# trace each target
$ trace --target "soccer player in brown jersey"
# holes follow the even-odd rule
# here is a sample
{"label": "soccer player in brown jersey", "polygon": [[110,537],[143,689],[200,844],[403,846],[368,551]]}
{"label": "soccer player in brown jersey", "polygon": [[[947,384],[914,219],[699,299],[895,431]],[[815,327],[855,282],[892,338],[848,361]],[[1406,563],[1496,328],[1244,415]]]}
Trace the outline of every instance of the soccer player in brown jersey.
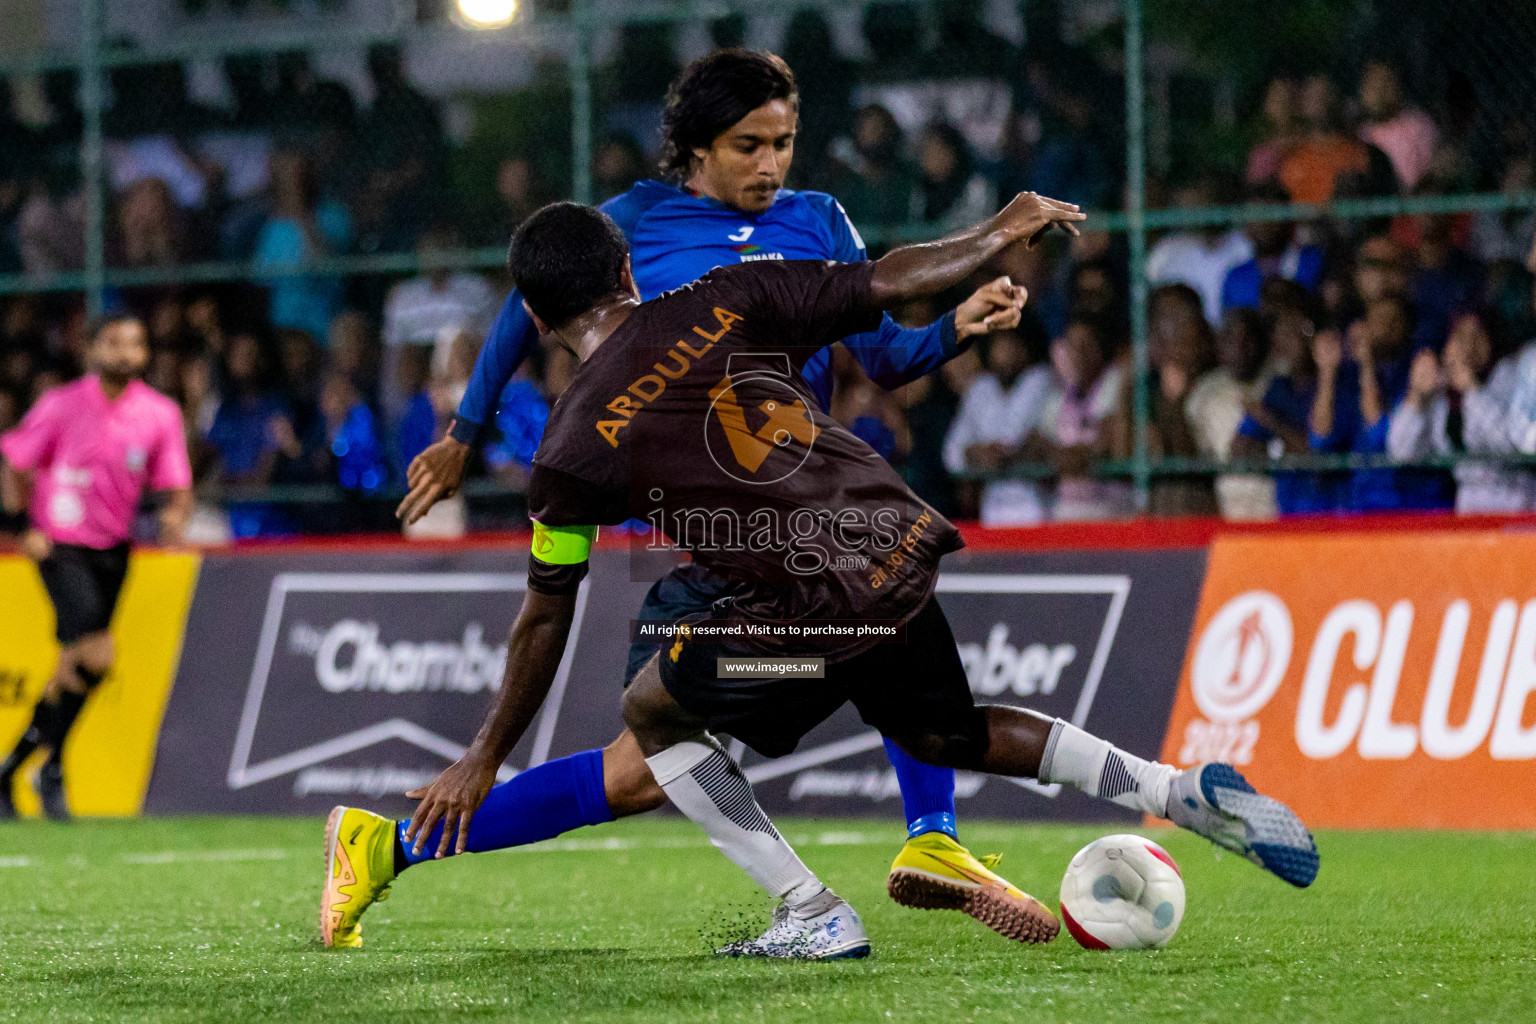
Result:
{"label": "soccer player in brown jersey", "polygon": [[[629,238],[631,269],[644,299],[695,281],[716,266],[777,259],[858,262],[868,258],[863,241],[835,197],[822,192],[784,189],[793,164],[800,98],[793,74],[783,60],[771,53],[734,49],[715,52],[690,64],[670,88],[662,121],[661,180],[644,180],[600,206]],[[667,801],[625,730],[606,747],[544,761],[493,789],[477,815],[471,851],[550,839],[567,831],[658,808]],[[933,909],[935,900],[903,883],[910,869],[942,861],[958,876],[944,909],[971,910],[964,891],[978,885],[1008,889],[991,858],[974,856],[960,841],[953,769],[918,762],[885,737],[882,744],[898,786],[908,833],[887,874],[889,894],[904,905]],[[399,513],[407,523],[425,514],[435,500],[459,488],[471,443],[523,359],[540,347],[538,331],[514,289],[490,331],[448,435],[412,461]],[[892,391],[920,378],[957,355],[980,330],[971,318],[986,302],[969,299],[925,327],[903,327],[887,314],[877,329],[836,343],[877,387]],[[671,623],[706,614],[735,584],[690,561],[677,566],[650,587],[636,618]],[[799,366],[799,375],[823,410],[829,409],[834,381],[832,345]],[[631,644],[623,681],[626,687],[662,646],[649,635],[637,635]]]}
{"label": "soccer player in brown jersey", "polygon": [[[547,694],[565,645],[594,527],[638,517],[652,521],[709,569],[741,582],[735,596],[653,659],[624,694],[623,716],[658,784],[725,854],[780,902],[768,931],[723,953],[831,959],[866,955],[870,946],[857,915],[800,862],[759,807],[737,764],[712,734],[726,732],[767,756],[781,756],[844,702],[921,761],[977,771],[1065,784],[1201,833],[1300,887],[1311,883],[1319,864],[1311,835],[1288,808],[1255,792],[1229,764],[1207,764],[1185,771],[1143,760],[1069,724],[1010,706],[975,706],[949,627],[933,595],[940,557],[964,544],[954,526],[920,500],[874,452],[804,398],[796,368],[828,340],[866,328],[882,309],[952,287],[1007,247],[1084,218],[1075,206],[1024,193],[988,221],[941,241],[898,249],[875,263],[775,262],[723,268],[645,304],[636,294],[623,235],[602,213],[568,203],[548,207],[519,228],[510,256],[513,277],[540,326],[582,360],[575,379],[553,411],[530,483],[530,510],[536,524],[528,594],[512,633],[505,681],[469,752],[423,791],[408,839],[442,828],[441,845],[464,849],[471,818]],[[985,890],[972,894],[1006,918],[993,927],[1024,940],[1048,941],[1059,927],[1050,910],[1030,897]],[[992,308],[979,318],[990,328],[1013,324],[1026,298],[1023,289],[1001,278],[986,289]],[[785,657],[820,659],[817,679],[778,674]],[[903,642],[882,642],[879,630],[899,625]],[[946,880],[914,872],[914,887]],[[737,675],[728,659],[744,659],[750,671]]]}

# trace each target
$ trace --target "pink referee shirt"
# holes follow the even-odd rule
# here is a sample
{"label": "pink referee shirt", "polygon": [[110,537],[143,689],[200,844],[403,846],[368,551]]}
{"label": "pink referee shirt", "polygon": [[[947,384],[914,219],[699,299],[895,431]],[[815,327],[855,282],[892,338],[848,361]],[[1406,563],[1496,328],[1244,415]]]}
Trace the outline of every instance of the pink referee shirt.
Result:
{"label": "pink referee shirt", "polygon": [[0,437],[0,451],[14,468],[35,474],[30,513],[34,525],[56,542],[105,549],[128,540],[137,504],[144,490],[186,489],[192,482],[180,411],[175,403],[140,381],[131,382],[115,402],[107,398],[94,374],[45,393],[16,428]]}

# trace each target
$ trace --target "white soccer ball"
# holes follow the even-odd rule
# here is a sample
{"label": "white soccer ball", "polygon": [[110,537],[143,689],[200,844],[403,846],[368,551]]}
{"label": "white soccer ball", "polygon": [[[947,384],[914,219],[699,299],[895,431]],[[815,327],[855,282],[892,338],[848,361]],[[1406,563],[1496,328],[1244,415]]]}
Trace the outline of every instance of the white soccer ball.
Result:
{"label": "white soccer ball", "polygon": [[1137,949],[1163,946],[1175,935],[1185,910],[1185,890],[1180,871],[1171,856],[1157,844],[1134,834],[1119,834],[1100,838],[1081,849],[1073,858],[1061,883],[1060,898],[1063,922],[1079,944],[1088,949]]}

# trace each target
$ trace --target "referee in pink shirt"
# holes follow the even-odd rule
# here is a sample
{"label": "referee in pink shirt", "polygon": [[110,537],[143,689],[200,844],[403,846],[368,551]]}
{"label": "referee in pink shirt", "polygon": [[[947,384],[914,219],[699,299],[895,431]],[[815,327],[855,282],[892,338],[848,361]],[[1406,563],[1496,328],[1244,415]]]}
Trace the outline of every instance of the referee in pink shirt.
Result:
{"label": "referee in pink shirt", "polygon": [[44,394],[17,427],[0,438],[0,498],[25,555],[35,561],[56,613],[60,659],[24,735],[0,767],[0,818],[16,817],[11,788],[16,770],[35,749],[47,746],[50,756],[38,775],[37,790],[49,818],[68,820],[61,755],[65,739],[88,696],[114,664],[114,644],[107,630],[128,569],[131,525],[145,489],[171,492],[160,516],[161,543],[179,543],[192,507],[191,474],[180,411],[176,404],[139,380],[150,358],[145,328],[138,319],[118,316],[102,323],[86,349],[88,375]]}

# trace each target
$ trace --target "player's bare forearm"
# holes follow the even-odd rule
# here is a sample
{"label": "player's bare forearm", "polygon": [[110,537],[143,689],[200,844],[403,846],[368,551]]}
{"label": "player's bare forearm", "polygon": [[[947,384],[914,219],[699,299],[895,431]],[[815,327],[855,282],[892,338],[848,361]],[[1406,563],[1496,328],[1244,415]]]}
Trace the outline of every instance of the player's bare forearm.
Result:
{"label": "player's bare forearm", "polygon": [[564,652],[575,610],[576,593],[551,595],[529,590],[510,637],[505,675],[494,705],[472,744],[471,751],[480,753],[498,765],[509,755],[537,714],[551,686]]}
{"label": "player's bare forearm", "polygon": [[1075,234],[1075,222],[1086,219],[1076,205],[1063,203],[1031,193],[1021,193],[997,214],[982,223],[941,240],[902,247],[875,262],[871,288],[875,302],[885,308],[938,293],[958,284],[1005,248],[1021,240],[1030,245],[1042,233],[1057,225]]}
{"label": "player's bare forearm", "polygon": [[549,692],[565,648],[574,616],[576,594],[548,595],[529,590],[511,635],[504,678],[494,703],[468,751],[429,785],[406,794],[420,801],[405,834],[419,853],[439,821],[444,826],[436,855],[442,857],[452,848],[461,854],[466,848],[470,819],[493,785],[497,770],[529,727]]}
{"label": "player's bare forearm", "polygon": [[162,545],[169,546],[179,545],[183,542],[187,525],[191,517],[194,505],[193,492],[189,489],[177,489],[168,492],[159,517],[159,540]]}

